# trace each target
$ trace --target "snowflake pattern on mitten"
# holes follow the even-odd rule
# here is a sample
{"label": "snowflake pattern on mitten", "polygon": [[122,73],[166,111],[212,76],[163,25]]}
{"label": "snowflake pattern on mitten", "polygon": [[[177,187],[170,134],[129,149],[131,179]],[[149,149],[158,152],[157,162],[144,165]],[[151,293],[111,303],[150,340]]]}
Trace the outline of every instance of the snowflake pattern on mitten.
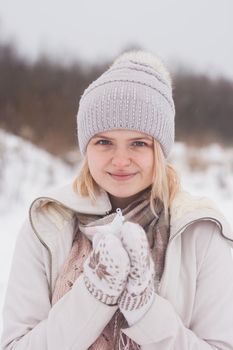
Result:
{"label": "snowflake pattern on mitten", "polygon": [[112,234],[108,234],[102,235],[100,232],[101,238],[95,237],[95,239],[98,243],[94,248],[84,265],[84,278],[85,284],[90,293],[99,300],[110,305],[116,304],[119,297],[125,288],[130,267],[129,257],[122,244],[119,238]]}

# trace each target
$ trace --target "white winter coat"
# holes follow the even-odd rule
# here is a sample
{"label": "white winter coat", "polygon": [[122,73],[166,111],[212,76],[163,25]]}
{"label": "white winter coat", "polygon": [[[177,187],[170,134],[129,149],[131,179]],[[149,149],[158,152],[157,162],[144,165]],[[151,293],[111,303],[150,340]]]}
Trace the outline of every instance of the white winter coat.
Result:
{"label": "white winter coat", "polygon": [[[93,214],[105,214],[112,209],[106,192],[102,192],[94,205],[88,198],[78,197],[68,186],[53,194],[38,199],[31,205],[29,218],[23,227],[17,239],[4,308],[3,331],[1,346],[2,350],[86,350],[100,334],[115,312],[118,307],[105,305],[97,300],[86,290],[82,276],[74,283],[73,288],[51,308],[51,296],[58,273],[68,255],[72,245],[74,220],[73,213],[78,212]],[[165,266],[159,290],[150,309],[143,318],[131,327],[124,330],[127,335],[142,346],[142,350],[207,350],[214,349],[233,350],[233,265],[229,243],[232,244],[233,234],[223,217],[207,200],[194,198],[182,192],[175,197],[171,210],[171,218],[170,237],[166,253]]]}

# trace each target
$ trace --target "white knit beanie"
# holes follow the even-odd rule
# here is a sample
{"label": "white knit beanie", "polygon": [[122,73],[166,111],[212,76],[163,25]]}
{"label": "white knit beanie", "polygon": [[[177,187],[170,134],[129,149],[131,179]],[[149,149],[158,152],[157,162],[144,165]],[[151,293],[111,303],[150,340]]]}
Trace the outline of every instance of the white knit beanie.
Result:
{"label": "white knit beanie", "polygon": [[171,81],[169,73],[159,58],[147,52],[141,51],[125,53],[115,60],[112,66],[96,80],[89,85],[80,100],[79,109],[77,116],[79,146],[81,154],[85,154],[88,143],[93,136],[98,133],[115,129],[129,129],[145,133],[156,139],[161,145],[165,157],[167,157],[174,142],[174,125],[175,109],[172,94]]}

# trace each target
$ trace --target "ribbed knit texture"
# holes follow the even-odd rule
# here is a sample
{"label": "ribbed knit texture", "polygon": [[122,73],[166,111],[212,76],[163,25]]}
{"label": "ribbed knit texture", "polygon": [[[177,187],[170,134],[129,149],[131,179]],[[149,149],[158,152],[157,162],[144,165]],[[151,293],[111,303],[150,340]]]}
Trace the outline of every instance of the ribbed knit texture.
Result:
{"label": "ribbed knit texture", "polygon": [[115,129],[129,129],[146,133],[160,142],[165,156],[167,157],[174,142],[174,123],[175,109],[172,94],[172,90],[171,86],[165,78],[152,67],[146,64],[139,62],[128,60],[124,62],[117,62],[86,89],[80,101],[79,110],[77,115],[79,144],[81,153],[85,154],[87,145],[91,138],[98,133]]}

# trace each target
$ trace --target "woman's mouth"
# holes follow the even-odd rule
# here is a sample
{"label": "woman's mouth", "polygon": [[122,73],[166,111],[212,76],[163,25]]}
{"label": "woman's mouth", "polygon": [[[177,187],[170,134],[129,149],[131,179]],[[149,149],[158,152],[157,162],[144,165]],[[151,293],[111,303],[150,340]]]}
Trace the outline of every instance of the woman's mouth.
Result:
{"label": "woman's mouth", "polygon": [[123,181],[128,180],[132,178],[137,174],[135,173],[109,173],[110,176],[114,179],[119,181]]}

